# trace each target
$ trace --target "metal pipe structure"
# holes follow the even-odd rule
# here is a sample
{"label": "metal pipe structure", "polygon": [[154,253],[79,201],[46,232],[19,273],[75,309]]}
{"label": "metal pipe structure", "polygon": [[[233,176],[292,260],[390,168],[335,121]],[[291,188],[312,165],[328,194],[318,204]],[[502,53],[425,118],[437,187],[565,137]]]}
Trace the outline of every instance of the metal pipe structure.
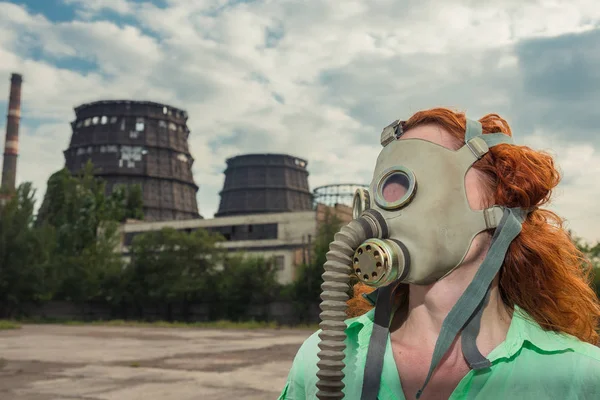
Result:
{"label": "metal pipe structure", "polygon": [[369,185],[356,183],[343,183],[339,184],[333,184],[316,187],[313,191],[314,202],[324,204],[333,208],[337,204],[341,204],[352,207],[353,203],[353,199],[357,189],[361,188],[363,189],[367,189]]}
{"label": "metal pipe structure", "polygon": [[3,190],[10,192],[15,191],[16,181],[16,175],[18,152],[18,139],[21,108],[21,93],[22,75],[14,73],[11,76],[11,82],[7,117],[6,136],[5,140],[3,164],[1,186]]}

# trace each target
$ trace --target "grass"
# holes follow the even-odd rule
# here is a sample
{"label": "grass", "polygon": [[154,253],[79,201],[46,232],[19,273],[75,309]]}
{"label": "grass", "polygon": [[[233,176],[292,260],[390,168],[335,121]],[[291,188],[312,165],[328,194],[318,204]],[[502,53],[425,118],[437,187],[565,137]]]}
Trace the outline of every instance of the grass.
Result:
{"label": "grass", "polygon": [[110,320],[108,321],[79,322],[69,321],[70,324],[80,324],[91,325],[114,326],[152,327],[169,328],[208,328],[231,329],[272,329],[277,328],[277,324],[274,323],[254,321],[239,322],[225,321],[201,322],[193,322],[189,323],[185,322],[178,322],[156,321],[151,322],[118,320]]}
{"label": "grass", "polygon": [[21,328],[21,324],[17,322],[8,320],[0,320],[0,330],[8,330],[19,329]]}
{"label": "grass", "polygon": [[[205,322],[179,322],[157,321],[148,322],[146,321],[122,320],[107,320],[91,321],[69,320],[45,319],[36,318],[32,319],[26,319],[18,322],[27,324],[54,324],[72,326],[105,326],[128,327],[147,327],[170,328],[202,328],[225,329],[241,329],[245,330],[260,329],[294,329],[317,330],[318,324],[304,324],[292,326],[280,325],[274,322],[254,321],[255,320],[248,321],[236,322],[224,320]],[[15,327],[14,329],[21,327],[19,323],[12,321],[0,321],[0,329],[2,329],[2,322]]]}

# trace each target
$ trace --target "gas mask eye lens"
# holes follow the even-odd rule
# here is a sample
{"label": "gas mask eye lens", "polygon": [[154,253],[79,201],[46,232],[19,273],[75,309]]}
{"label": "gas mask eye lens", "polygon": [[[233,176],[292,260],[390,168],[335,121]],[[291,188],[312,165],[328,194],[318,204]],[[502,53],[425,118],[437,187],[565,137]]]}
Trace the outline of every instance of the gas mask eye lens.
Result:
{"label": "gas mask eye lens", "polygon": [[400,199],[405,196],[409,189],[410,183],[408,178],[406,175],[399,173],[390,175],[383,185],[382,189],[382,193],[384,200],[390,203],[396,202]]}
{"label": "gas mask eye lens", "polygon": [[389,210],[400,208],[409,202],[415,194],[416,188],[416,179],[413,172],[403,167],[395,167],[386,171],[380,180],[377,190],[377,194],[375,200],[378,205],[384,209]]}

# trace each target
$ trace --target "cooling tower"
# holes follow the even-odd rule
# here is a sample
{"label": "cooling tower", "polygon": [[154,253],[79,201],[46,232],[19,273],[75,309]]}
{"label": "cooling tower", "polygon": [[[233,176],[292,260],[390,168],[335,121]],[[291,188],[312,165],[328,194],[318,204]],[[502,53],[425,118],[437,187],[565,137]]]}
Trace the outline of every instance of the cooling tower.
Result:
{"label": "cooling tower", "polygon": [[223,189],[220,193],[221,197],[220,205],[216,217],[225,216],[312,210],[312,195],[309,190],[307,164],[306,160],[283,154],[249,154],[234,157],[227,160],[227,167],[225,171],[225,180]]}
{"label": "cooling tower", "polygon": [[85,104],[75,108],[76,118],[71,124],[73,131],[69,147],[64,153],[67,169],[73,173],[77,173],[90,159],[98,171],[96,175],[107,181],[107,194],[111,193],[115,185],[142,185],[145,220],[153,221],[200,218],[196,198],[198,187],[194,182],[192,174],[193,159],[189,151],[188,142],[189,130],[186,124],[188,116],[186,112],[168,105],[142,101],[116,100],[118,101],[101,101]]}

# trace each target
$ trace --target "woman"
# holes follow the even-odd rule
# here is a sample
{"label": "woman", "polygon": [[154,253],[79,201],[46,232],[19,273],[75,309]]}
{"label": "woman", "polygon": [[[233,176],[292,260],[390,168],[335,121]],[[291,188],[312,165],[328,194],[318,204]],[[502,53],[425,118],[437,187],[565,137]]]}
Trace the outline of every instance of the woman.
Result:
{"label": "woman", "polygon": [[[444,276],[432,283],[422,280],[420,284],[392,283],[394,307],[375,396],[380,399],[413,399],[418,392],[421,399],[600,399],[600,355],[598,329],[600,318],[600,302],[589,285],[591,269],[589,264],[573,244],[559,217],[540,207],[549,202],[551,191],[561,180],[551,157],[523,146],[501,144],[492,146],[464,175],[464,187],[471,210],[483,210],[493,205],[526,210],[519,235],[510,242],[499,271],[492,280],[480,311],[476,348],[485,362],[476,368],[467,356],[465,327],[455,338],[438,363],[432,363],[437,342],[447,317],[473,281],[494,242],[494,229],[484,230],[475,236],[460,263]],[[348,302],[350,319],[346,321],[344,395],[347,400],[360,399],[373,329],[375,296],[365,296],[373,290],[362,283],[354,286],[354,297]],[[457,151],[465,145],[465,132],[470,133],[465,114],[439,108],[416,113],[402,125],[397,141],[416,139]],[[298,352],[280,399],[316,399],[317,365],[320,339],[317,332],[307,339]],[[501,133],[512,137],[508,123],[496,114],[489,114],[478,121],[483,134]]]}

